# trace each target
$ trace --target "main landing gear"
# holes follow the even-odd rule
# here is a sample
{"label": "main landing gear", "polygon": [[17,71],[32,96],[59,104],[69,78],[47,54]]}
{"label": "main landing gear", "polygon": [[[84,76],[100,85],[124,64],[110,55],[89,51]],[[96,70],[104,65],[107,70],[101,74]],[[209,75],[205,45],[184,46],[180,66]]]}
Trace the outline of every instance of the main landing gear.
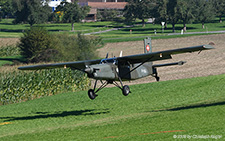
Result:
{"label": "main landing gear", "polygon": [[156,68],[153,68],[153,75],[151,76],[155,77],[156,81],[160,81],[160,77],[158,75]]}
{"label": "main landing gear", "polygon": [[112,84],[121,89],[124,96],[130,95],[128,94],[131,93],[130,90],[129,86],[125,85],[123,86],[121,79],[120,78],[120,82],[121,86],[116,82],[112,80],[105,81],[104,84],[101,80],[102,85],[96,90],[95,91],[97,83],[98,80],[96,80],[94,85],[94,89],[90,89],[88,92],[88,95],[90,99],[94,100],[98,95],[96,93],[105,87],[109,84]]}

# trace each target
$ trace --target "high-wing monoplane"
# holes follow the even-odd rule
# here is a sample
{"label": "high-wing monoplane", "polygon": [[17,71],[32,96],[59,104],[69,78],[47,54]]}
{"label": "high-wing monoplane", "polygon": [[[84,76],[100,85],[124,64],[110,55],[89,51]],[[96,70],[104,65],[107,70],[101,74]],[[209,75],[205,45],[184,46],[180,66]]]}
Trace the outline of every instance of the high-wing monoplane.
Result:
{"label": "high-wing monoplane", "polygon": [[[146,38],[148,39],[144,39],[144,54],[139,54],[126,56],[122,56],[122,54],[118,57],[108,58],[108,53],[104,59],[90,60],[71,62],[61,63],[47,64],[41,65],[25,66],[17,68],[20,70],[38,70],[42,69],[65,68],[70,68],[73,70],[79,70],[87,74],[88,77],[95,79],[94,88],[88,91],[88,95],[91,100],[95,99],[97,95],[96,93],[98,92],[109,84],[113,84],[117,87],[121,89],[124,96],[126,96],[130,93],[130,89],[128,85],[123,85],[123,81],[135,80],[141,78],[151,75],[151,76],[155,77],[156,81],[160,79],[157,72],[157,68],[160,67],[176,65],[182,65],[187,62],[183,61],[163,64],[153,64],[153,61],[156,61],[168,59],[172,59],[172,55],[176,54],[187,53],[198,51],[213,49],[213,47],[209,45],[202,45],[190,47],[167,50],[164,51],[152,52],[151,38]],[[100,80],[101,84],[98,88],[97,85]]]}

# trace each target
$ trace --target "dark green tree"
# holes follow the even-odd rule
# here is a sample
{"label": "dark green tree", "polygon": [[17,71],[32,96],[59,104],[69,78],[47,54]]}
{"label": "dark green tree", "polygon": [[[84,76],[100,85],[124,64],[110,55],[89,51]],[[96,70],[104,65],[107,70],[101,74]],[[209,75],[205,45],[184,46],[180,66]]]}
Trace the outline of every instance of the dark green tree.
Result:
{"label": "dark green tree", "polygon": [[192,21],[193,21],[194,17],[193,12],[194,9],[193,8],[194,2],[191,0],[178,0],[178,5],[177,3],[178,10],[179,18],[183,23],[184,28],[183,28],[185,32],[186,30],[186,24]]}
{"label": "dark green tree", "polygon": [[142,24],[143,28],[145,25],[145,21],[143,21],[147,18],[149,18],[153,16],[153,12],[152,12],[154,8],[156,5],[156,1],[154,0],[129,0],[127,5],[125,6],[124,13],[124,18],[125,16],[126,20],[131,21],[134,19],[138,18],[142,20]]}
{"label": "dark green tree", "polygon": [[225,0],[211,0],[211,2],[213,5],[216,12],[216,16],[220,17],[219,18],[219,22],[222,23],[222,16],[225,16]]}
{"label": "dark green tree", "polygon": [[28,62],[35,62],[52,61],[48,59],[52,57],[47,55],[53,55],[53,52],[55,53],[56,51],[52,51],[54,50],[54,43],[50,35],[47,30],[42,27],[31,27],[31,29],[23,33],[23,37],[20,38],[20,42],[18,46],[21,50],[21,55],[25,57],[26,58]]}
{"label": "dark green tree", "polygon": [[13,11],[12,2],[11,4],[12,0],[0,0],[0,20],[2,18],[6,18],[8,16],[13,15]]}
{"label": "dark green tree", "polygon": [[167,7],[168,23],[169,21],[172,25],[172,29],[174,33],[175,31],[175,26],[179,20],[180,17],[178,16],[180,16],[179,13],[178,0],[168,0]]}
{"label": "dark green tree", "polygon": [[126,22],[128,23],[133,21],[131,20],[136,20],[137,16],[135,13],[136,12],[132,12],[135,11],[135,7],[136,8],[133,0],[128,1],[130,2],[125,6],[123,13],[124,11],[124,17],[126,18]]}
{"label": "dark green tree", "polygon": [[97,19],[101,19],[101,21],[113,21],[117,16],[118,15],[119,15],[118,11],[117,11],[113,9],[104,9],[102,10],[98,10],[97,13]]}
{"label": "dark green tree", "polygon": [[196,22],[198,22],[202,23],[202,27],[204,30],[205,26],[204,25],[205,23],[210,21],[211,19],[212,21],[215,16],[215,8],[214,10],[213,5],[211,1],[201,0],[193,0],[195,4],[196,5],[192,5],[194,6],[194,11],[193,11],[195,18]]}
{"label": "dark green tree", "polygon": [[156,3],[156,5],[153,10],[154,17],[156,17],[157,22],[165,22],[165,28],[167,28],[168,17],[167,12],[167,6],[168,0],[158,0]]}
{"label": "dark green tree", "polygon": [[12,4],[16,11],[15,14],[16,18],[14,21],[14,23],[29,23],[31,27],[32,26],[35,24],[38,24],[43,23],[47,21],[49,16],[51,13],[51,9],[48,5],[46,1],[40,0],[13,0]]}
{"label": "dark green tree", "polygon": [[67,2],[61,2],[61,4],[56,8],[58,12],[59,11],[63,11],[64,15],[63,16],[63,20],[64,22],[68,22],[71,23],[72,31],[74,31],[74,23],[77,22],[81,22],[87,15],[90,10],[90,7],[86,6],[82,6],[82,7],[78,5],[76,1],[71,3]]}

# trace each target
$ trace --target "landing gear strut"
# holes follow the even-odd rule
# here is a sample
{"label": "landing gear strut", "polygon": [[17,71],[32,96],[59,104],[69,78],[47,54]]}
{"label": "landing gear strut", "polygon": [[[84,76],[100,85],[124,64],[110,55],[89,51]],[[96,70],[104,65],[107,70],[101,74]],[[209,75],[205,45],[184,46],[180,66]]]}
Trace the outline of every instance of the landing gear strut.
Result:
{"label": "landing gear strut", "polygon": [[94,89],[90,89],[88,92],[88,95],[91,100],[93,100],[99,95],[96,95],[96,93],[105,87],[109,84],[112,84],[121,89],[124,96],[130,95],[128,94],[131,93],[130,90],[129,86],[125,85],[123,87],[122,80],[119,78],[121,86],[115,81],[109,80],[104,82],[104,84],[101,80],[102,85],[96,90],[95,90],[97,85],[97,81],[99,80],[96,80],[94,85]]}
{"label": "landing gear strut", "polygon": [[159,78],[156,68],[153,68],[153,75],[154,73],[153,77],[155,77],[156,81],[159,81],[160,80],[160,76]]}

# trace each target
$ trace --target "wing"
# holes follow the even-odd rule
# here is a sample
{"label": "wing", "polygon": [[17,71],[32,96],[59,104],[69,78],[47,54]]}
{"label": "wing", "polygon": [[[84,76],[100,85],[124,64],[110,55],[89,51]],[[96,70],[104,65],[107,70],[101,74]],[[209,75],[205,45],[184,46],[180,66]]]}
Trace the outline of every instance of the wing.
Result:
{"label": "wing", "polygon": [[[132,64],[136,63],[140,63],[152,61],[162,60],[166,59],[170,59],[172,58],[171,55],[176,54],[191,52],[199,51],[204,50],[213,49],[213,47],[209,45],[200,45],[202,46],[197,46],[184,48],[169,50],[162,51],[149,53],[145,54],[132,55],[128,56],[121,57],[115,58],[119,61],[117,62],[128,62]],[[40,65],[26,66],[20,67],[17,69],[22,70],[36,70],[45,69],[60,68],[64,68],[69,67],[73,69],[84,70],[86,67],[86,65],[99,64],[101,61],[101,59],[97,59],[99,60],[91,60],[72,62],[61,63],[49,64]]]}
{"label": "wing", "polygon": [[168,59],[172,59],[171,55],[176,54],[178,54],[199,51],[211,49],[215,48],[209,45],[199,45],[201,46],[197,46],[182,48],[170,50],[161,51],[157,52],[153,52],[144,54],[132,55],[128,56],[120,57],[117,58],[118,62],[129,62],[130,64],[139,63],[154,61]]}
{"label": "wing", "polygon": [[101,59],[97,59],[99,60],[88,60],[84,61],[70,62],[62,63],[48,64],[40,65],[26,66],[20,67],[17,69],[22,70],[34,70],[47,69],[60,68],[64,68],[68,67],[72,69],[83,70],[87,67],[85,66],[88,65],[96,64],[100,63]]}

